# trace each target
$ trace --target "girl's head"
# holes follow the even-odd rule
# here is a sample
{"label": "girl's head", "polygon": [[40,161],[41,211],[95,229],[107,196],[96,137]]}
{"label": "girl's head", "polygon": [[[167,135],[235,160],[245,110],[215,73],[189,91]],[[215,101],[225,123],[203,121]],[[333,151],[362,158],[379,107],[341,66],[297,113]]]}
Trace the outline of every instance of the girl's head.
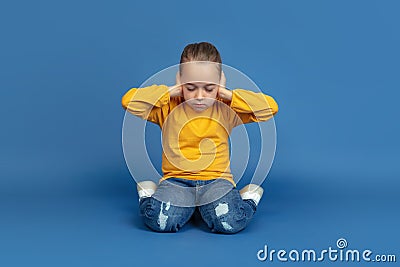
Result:
{"label": "girl's head", "polygon": [[215,46],[207,42],[200,42],[187,45],[182,52],[179,69],[180,77],[180,81],[182,85],[182,93],[185,100],[191,108],[197,111],[205,110],[213,104],[217,96],[221,77],[222,65],[221,67],[222,61],[219,53]]}

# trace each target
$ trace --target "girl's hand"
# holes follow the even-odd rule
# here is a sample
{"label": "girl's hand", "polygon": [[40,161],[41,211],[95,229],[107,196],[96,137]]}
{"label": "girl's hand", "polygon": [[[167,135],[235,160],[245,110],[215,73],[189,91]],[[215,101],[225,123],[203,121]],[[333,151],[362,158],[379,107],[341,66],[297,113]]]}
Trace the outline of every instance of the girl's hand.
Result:
{"label": "girl's hand", "polygon": [[225,100],[231,101],[232,99],[232,92],[225,87],[226,85],[226,78],[223,71],[221,73],[220,83],[217,96]]}
{"label": "girl's hand", "polygon": [[176,75],[176,84],[174,86],[170,86],[169,89],[170,97],[178,97],[183,96],[182,93],[182,86],[181,84],[179,70]]}

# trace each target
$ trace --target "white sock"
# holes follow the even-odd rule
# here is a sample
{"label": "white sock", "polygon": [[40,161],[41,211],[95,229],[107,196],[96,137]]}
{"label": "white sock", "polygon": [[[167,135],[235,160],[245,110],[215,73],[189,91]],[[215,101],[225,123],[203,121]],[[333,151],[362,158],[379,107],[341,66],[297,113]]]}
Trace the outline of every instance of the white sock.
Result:
{"label": "white sock", "polygon": [[254,201],[257,206],[263,194],[263,190],[260,186],[253,184],[249,184],[242,189],[240,190],[240,194],[243,200],[248,199],[250,199]]}
{"label": "white sock", "polygon": [[147,197],[151,197],[155,192],[157,188],[157,186],[154,182],[150,181],[142,181],[137,184],[137,188],[139,199],[139,203],[141,199]]}

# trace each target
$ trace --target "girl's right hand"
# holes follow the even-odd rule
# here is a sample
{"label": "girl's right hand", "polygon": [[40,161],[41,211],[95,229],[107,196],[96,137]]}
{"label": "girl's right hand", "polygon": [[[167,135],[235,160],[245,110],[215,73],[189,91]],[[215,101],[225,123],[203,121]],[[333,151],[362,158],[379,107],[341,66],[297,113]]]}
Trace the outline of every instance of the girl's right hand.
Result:
{"label": "girl's right hand", "polygon": [[181,84],[179,70],[176,75],[176,84],[174,86],[170,86],[169,89],[170,97],[178,97],[183,96],[182,93],[182,86]]}

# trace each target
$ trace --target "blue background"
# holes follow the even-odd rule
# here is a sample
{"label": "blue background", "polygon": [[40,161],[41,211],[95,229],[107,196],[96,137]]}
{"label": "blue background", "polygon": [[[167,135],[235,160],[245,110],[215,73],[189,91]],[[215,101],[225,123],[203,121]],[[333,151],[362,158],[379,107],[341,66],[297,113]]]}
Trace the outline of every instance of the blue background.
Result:
{"label": "blue background", "polygon": [[[263,3],[202,1],[9,1],[0,5],[1,39],[0,46],[1,114],[0,149],[0,266],[138,266],[145,263],[149,266],[204,266],[222,264],[231,266],[286,265],[291,263],[259,262],[255,254],[266,245],[273,249],[325,249],[335,245],[337,239],[344,236],[352,249],[370,249],[376,254],[399,254],[399,173],[400,126],[398,122],[400,41],[398,13],[400,6],[398,1],[267,1]],[[254,220],[245,230],[235,235],[216,235],[208,232],[202,223],[193,221],[176,234],[160,234],[147,231],[138,215],[137,194],[122,154],[121,131],[124,112],[121,106],[121,97],[129,88],[138,86],[154,73],[179,62],[180,53],[186,44],[201,41],[213,42],[222,54],[223,62],[244,72],[264,91],[277,99],[280,109],[275,119],[277,130],[277,148],[275,160],[264,186],[265,193]],[[331,262],[305,264],[320,267]],[[335,266],[348,264],[336,261]]]}

